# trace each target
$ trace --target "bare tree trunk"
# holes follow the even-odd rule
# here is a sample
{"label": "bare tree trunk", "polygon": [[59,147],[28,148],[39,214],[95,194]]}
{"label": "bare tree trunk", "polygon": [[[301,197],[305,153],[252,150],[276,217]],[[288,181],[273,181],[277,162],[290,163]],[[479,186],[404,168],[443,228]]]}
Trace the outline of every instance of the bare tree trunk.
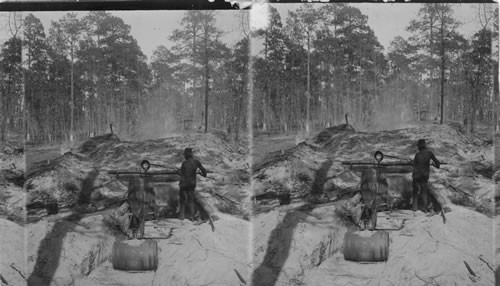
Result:
{"label": "bare tree trunk", "polygon": [[209,75],[208,56],[208,46],[207,39],[208,35],[206,30],[205,35],[205,133],[207,133],[208,127],[208,106],[209,86]]}
{"label": "bare tree trunk", "polygon": [[307,50],[308,48],[307,55],[307,87],[306,98],[307,102],[306,107],[306,131],[307,135],[309,135],[310,129],[310,100],[311,96],[310,85],[310,32],[308,32],[307,35]]}
{"label": "bare tree trunk", "polygon": [[6,95],[10,94],[11,86],[11,78],[9,73],[7,76],[7,88],[5,92],[6,93],[2,93],[0,98],[1,100],[1,107],[3,111],[2,113],[1,134],[1,141],[6,141],[7,117],[12,118],[9,111],[10,109],[8,103],[8,96]]}
{"label": "bare tree trunk", "polygon": [[71,49],[71,94],[70,113],[70,142],[74,142],[74,65],[73,50],[73,46]]}
{"label": "bare tree trunk", "polygon": [[473,86],[471,90],[471,103],[470,122],[470,132],[472,135],[475,131],[476,117],[477,104],[476,102],[477,96],[477,90],[476,86]]}
{"label": "bare tree trunk", "polygon": [[440,120],[440,124],[443,124],[444,114],[444,87],[444,81],[445,81],[444,77],[445,61],[444,40],[444,23],[445,22],[441,21],[441,91],[440,112],[441,116]]}

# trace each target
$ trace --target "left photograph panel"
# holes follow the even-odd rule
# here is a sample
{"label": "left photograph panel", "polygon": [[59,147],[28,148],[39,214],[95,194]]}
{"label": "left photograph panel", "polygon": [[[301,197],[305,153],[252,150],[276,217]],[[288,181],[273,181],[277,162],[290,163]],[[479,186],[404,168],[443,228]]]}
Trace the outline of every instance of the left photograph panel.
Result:
{"label": "left photograph panel", "polygon": [[28,285],[239,285],[249,282],[249,227],[250,194],[247,121],[248,90],[247,86],[249,38],[247,13],[242,11],[191,10],[187,11],[78,11],[24,13],[23,60],[25,75],[26,199],[26,270],[24,275]]}
{"label": "left photograph panel", "polygon": [[22,39],[23,35],[22,26],[22,12],[0,12],[0,285],[25,285],[26,266],[25,239],[24,227],[25,223],[25,194],[23,190],[25,169],[24,152],[24,129],[23,125],[24,107],[22,47]]}

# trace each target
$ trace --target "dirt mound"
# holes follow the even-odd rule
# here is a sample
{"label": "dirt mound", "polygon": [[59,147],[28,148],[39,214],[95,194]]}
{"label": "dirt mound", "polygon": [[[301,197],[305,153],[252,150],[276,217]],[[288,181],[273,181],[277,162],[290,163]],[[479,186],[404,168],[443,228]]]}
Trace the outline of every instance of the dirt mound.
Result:
{"label": "dirt mound", "polygon": [[[183,150],[188,147],[193,149],[194,155],[204,163],[208,165],[225,163],[243,160],[242,156],[249,151],[240,146],[229,143],[220,135],[211,133],[191,133],[180,136],[169,137],[162,139],[139,141],[124,141],[114,140],[109,133],[111,140],[105,138],[99,141],[92,139],[82,144],[82,146],[79,151],[94,161],[99,167],[112,168],[133,168],[137,167],[137,163],[145,159],[162,162],[162,164],[175,166],[182,162],[183,158]],[[90,146],[93,148],[83,148],[83,146]],[[131,164],[125,164],[125,162],[131,162]],[[237,160],[231,160],[232,157]]]}
{"label": "dirt mound", "polygon": [[25,222],[25,194],[26,194],[22,187],[11,184],[5,185],[0,185],[0,217],[22,224]]}
{"label": "dirt mound", "polygon": [[25,194],[23,187],[25,180],[25,168],[24,151],[22,143],[22,136],[20,136],[15,140],[10,140],[0,143],[0,217],[21,223],[24,221],[25,215],[25,204],[24,200]]}
{"label": "dirt mound", "polygon": [[[293,198],[301,198],[311,194],[321,194],[329,198],[336,197],[345,190],[356,188],[360,183],[360,172],[342,165],[342,161],[355,161],[374,162],[373,153],[378,150],[387,155],[397,156],[402,160],[411,160],[416,152],[416,143],[418,139],[426,139],[428,146],[440,160],[448,163],[440,169],[432,169],[430,182],[443,192],[454,202],[475,208],[483,212],[491,214],[492,198],[490,194],[493,154],[490,146],[476,145],[473,138],[462,134],[447,125],[423,124],[404,129],[369,133],[353,131],[343,125],[330,128],[323,131],[309,141],[283,151],[271,153],[262,162],[256,162],[253,169],[255,195],[270,192],[289,191]],[[397,175],[411,180],[411,174],[407,171]],[[389,186],[389,191],[400,192],[401,186]],[[383,161],[388,162],[395,160],[390,158]]]}
{"label": "dirt mound", "polygon": [[[492,162],[491,146],[484,146],[478,150],[477,138],[463,134],[447,125],[429,124],[422,124],[403,129],[384,131],[374,133],[350,132],[333,132],[330,137],[323,136],[321,141],[316,142],[325,148],[334,155],[340,155],[346,152],[360,150],[380,150],[388,154],[395,153],[402,157],[412,159],[416,149],[416,143],[418,139],[425,139],[429,148],[439,155],[444,156],[451,156],[454,158],[463,160],[471,158]],[[484,158],[480,158],[482,154]]]}
{"label": "dirt mound", "polygon": [[341,170],[332,166],[332,161],[328,158],[328,154],[319,150],[313,146],[306,143],[302,143],[288,150],[283,153],[273,153],[268,156],[266,160],[254,167],[254,174],[253,191],[255,196],[268,192],[274,192],[279,193],[285,191],[290,193],[292,198],[302,198],[309,195],[313,188],[318,192],[323,192],[327,193],[331,191],[336,187],[332,184],[322,184],[330,179]]}
{"label": "dirt mound", "polygon": [[79,152],[86,154],[90,153],[94,150],[99,147],[103,144],[118,142],[120,142],[120,140],[117,135],[113,134],[106,134],[104,135],[96,136],[84,142],[78,149]]}
{"label": "dirt mound", "polygon": [[46,165],[39,166],[37,170],[29,176],[26,182],[27,200],[28,209],[40,205],[44,206],[49,203],[57,202],[60,208],[72,207],[77,204],[80,196],[87,189],[91,189],[96,186],[95,182],[97,178],[98,172],[94,170],[92,162],[84,157],[69,152]]}
{"label": "dirt mound", "polygon": [[345,124],[341,124],[343,125],[334,126],[326,128],[317,134],[313,139],[315,143],[321,143],[326,141],[332,137],[340,132],[344,131],[351,132],[355,132],[355,130],[351,125]]}
{"label": "dirt mound", "polygon": [[[146,159],[154,163],[170,166],[174,168],[179,167],[184,158],[182,154],[185,147],[190,147],[194,149],[195,155],[204,165],[208,169],[213,172],[207,179],[200,179],[199,189],[208,192],[216,189],[220,195],[230,194],[229,198],[240,202],[249,190],[242,190],[242,186],[249,183],[247,150],[226,142],[217,135],[196,133],[156,140],[138,141],[120,141],[115,135],[111,134],[95,137],[84,143],[78,149],[81,153],[74,153],[68,152],[46,164],[38,165],[29,175],[26,183],[28,194],[28,207],[33,208],[42,208],[50,203],[57,202],[60,208],[73,207],[81,203],[93,203],[97,209],[102,209],[125,197],[125,193],[129,178],[125,176],[116,176],[108,174],[109,170],[139,171],[139,165],[142,160]],[[154,177],[150,180],[156,182],[170,182],[179,180],[176,175]],[[165,169],[157,168],[151,171],[160,171]]]}

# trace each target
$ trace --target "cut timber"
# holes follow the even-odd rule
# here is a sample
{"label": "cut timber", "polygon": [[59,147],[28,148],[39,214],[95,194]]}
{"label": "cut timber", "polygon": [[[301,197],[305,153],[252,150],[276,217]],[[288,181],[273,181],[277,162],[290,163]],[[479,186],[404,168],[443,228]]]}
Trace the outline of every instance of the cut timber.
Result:
{"label": "cut timber", "polygon": [[151,171],[144,174],[144,172],[137,171],[133,170],[109,170],[108,172],[109,174],[120,175],[145,175],[149,176],[166,175],[177,175],[177,173],[173,171]]}
{"label": "cut timber", "polygon": [[346,260],[362,262],[372,262],[387,261],[389,254],[389,234],[384,231],[371,232],[369,231],[364,231],[362,232],[347,232],[344,237],[344,259]]}
{"label": "cut timber", "polygon": [[[379,172],[382,173],[396,173],[394,174],[400,173],[398,174],[412,173],[413,169],[413,167],[404,165],[402,166],[382,166],[378,168]],[[364,170],[369,168],[373,168],[373,166],[353,165],[349,167],[351,168],[349,170],[362,172]]]}
{"label": "cut timber", "polygon": [[[169,182],[178,182],[179,180],[179,176],[175,175],[154,175],[152,176],[148,176],[148,182],[162,183]],[[140,177],[142,175],[134,174],[116,174],[116,179],[121,181],[123,182],[127,182],[131,179],[136,177]]]}
{"label": "cut timber", "polygon": [[383,167],[390,166],[412,166],[412,164],[407,161],[399,161],[389,162],[379,163],[379,164],[371,162],[355,161],[344,161],[343,160],[342,165],[355,166],[355,165],[362,166],[362,165],[369,166],[379,166]]}

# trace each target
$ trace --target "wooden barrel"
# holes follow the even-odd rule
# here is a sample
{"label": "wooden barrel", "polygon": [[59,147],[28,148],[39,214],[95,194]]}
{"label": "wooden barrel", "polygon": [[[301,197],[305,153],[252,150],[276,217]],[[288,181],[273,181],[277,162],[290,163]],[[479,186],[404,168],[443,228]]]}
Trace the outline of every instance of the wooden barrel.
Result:
{"label": "wooden barrel", "polygon": [[357,261],[370,262],[387,261],[389,254],[389,234],[384,231],[371,232],[369,231],[365,231],[361,232],[347,232],[344,237],[344,260]]}
{"label": "wooden barrel", "polygon": [[122,241],[114,241],[112,252],[112,260],[113,268],[118,270],[133,271],[139,271],[156,270],[158,265],[158,248],[156,240],[124,240]]}

